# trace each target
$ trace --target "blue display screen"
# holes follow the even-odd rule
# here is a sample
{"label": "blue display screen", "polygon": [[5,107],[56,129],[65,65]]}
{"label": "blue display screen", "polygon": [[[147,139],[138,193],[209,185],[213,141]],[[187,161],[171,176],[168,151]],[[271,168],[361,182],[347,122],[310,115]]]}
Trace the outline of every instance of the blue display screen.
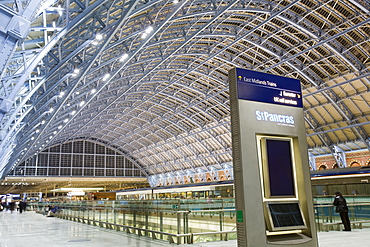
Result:
{"label": "blue display screen", "polygon": [[269,139],[266,140],[267,160],[267,165],[269,178],[270,196],[273,197],[278,197],[295,196],[294,182],[293,169],[291,147],[289,140]]}
{"label": "blue display screen", "polygon": [[236,68],[238,89],[238,98],[241,99],[274,104],[290,106],[297,107],[303,107],[302,101],[302,97],[300,81],[296,79],[269,74],[260,72]]}

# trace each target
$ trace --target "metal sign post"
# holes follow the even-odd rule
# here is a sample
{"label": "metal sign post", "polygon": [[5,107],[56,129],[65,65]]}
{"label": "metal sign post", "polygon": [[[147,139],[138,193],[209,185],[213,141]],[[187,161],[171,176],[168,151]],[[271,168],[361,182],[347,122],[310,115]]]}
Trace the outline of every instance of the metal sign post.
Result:
{"label": "metal sign post", "polygon": [[237,223],[238,231],[238,246],[248,247],[266,247],[275,245],[288,246],[317,247],[317,241],[308,160],[308,156],[303,114],[303,109],[301,89],[299,80],[254,71],[235,68],[229,72],[231,112],[233,150],[234,172],[236,195]]}

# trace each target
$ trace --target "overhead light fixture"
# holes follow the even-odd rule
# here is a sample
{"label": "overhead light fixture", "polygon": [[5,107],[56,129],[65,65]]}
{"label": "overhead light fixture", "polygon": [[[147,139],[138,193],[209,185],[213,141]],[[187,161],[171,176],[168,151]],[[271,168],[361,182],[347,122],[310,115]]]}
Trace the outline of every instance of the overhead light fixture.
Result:
{"label": "overhead light fixture", "polygon": [[145,33],[149,34],[150,33],[155,29],[151,26],[148,26],[145,31]]}
{"label": "overhead light fixture", "polygon": [[100,34],[96,34],[96,38],[95,36],[96,40],[102,40],[103,38],[104,37]]}
{"label": "overhead light fixture", "polygon": [[128,57],[128,54],[126,53],[122,55],[120,59],[121,62],[125,61]]}
{"label": "overhead light fixture", "polygon": [[81,101],[79,105],[82,106],[85,104],[85,101],[82,101],[82,103]]}
{"label": "overhead light fixture", "polygon": [[49,112],[53,112],[54,110],[55,109],[51,108],[50,107]]}
{"label": "overhead light fixture", "polygon": [[65,123],[69,121],[70,120],[67,118],[62,121]]}
{"label": "overhead light fixture", "polygon": [[60,92],[59,97],[62,97],[66,94],[63,92],[64,91]]}
{"label": "overhead light fixture", "polygon": [[80,71],[80,69],[76,68],[75,68],[72,74],[73,77],[77,76],[77,75]]}
{"label": "overhead light fixture", "polygon": [[[60,10],[58,10],[59,17],[60,16],[64,13]],[[61,9],[61,6],[59,4],[58,9]]]}
{"label": "overhead light fixture", "polygon": [[66,187],[68,188],[60,188],[51,190],[49,191],[56,192],[73,192],[90,191],[95,191],[104,190],[104,188],[97,187],[95,188],[70,188]]}
{"label": "overhead light fixture", "polygon": [[110,77],[110,74],[108,73],[106,74],[105,74],[102,80],[105,81]]}
{"label": "overhead light fixture", "polygon": [[97,91],[96,90],[94,87],[91,91],[91,94],[93,94]]}
{"label": "overhead light fixture", "polygon": [[149,34],[155,29],[151,26],[148,26],[144,31],[144,32],[141,36],[142,39],[145,39],[148,35]]}
{"label": "overhead light fixture", "polygon": [[73,111],[72,110],[71,115],[73,115],[77,112],[75,111]]}

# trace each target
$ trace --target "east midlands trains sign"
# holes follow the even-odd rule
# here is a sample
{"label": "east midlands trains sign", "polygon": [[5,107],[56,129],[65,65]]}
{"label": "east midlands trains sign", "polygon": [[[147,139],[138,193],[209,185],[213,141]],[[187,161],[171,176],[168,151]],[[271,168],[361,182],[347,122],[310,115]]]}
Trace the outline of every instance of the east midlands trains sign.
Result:
{"label": "east midlands trains sign", "polygon": [[302,108],[302,98],[300,81],[296,79],[290,78],[243,69],[238,69],[237,67],[236,72],[238,87],[238,98],[241,99],[254,101],[274,104],[290,106]]}

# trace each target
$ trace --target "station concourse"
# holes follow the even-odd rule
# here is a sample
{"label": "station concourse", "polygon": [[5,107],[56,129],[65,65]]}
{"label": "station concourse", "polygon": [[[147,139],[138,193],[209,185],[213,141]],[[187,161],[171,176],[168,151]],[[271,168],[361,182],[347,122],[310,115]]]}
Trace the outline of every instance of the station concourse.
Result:
{"label": "station concourse", "polygon": [[[370,2],[366,0],[298,0],[276,1],[234,0],[221,1],[187,0],[2,0],[0,4],[0,201],[6,203],[25,200],[40,210],[42,203],[59,203],[70,214],[64,217],[102,225],[102,204],[108,220],[131,220],[137,229],[137,216],[147,229],[151,223],[163,230],[167,218],[157,211],[158,221],[151,219],[150,209],[139,215],[130,208],[130,218],[123,218],[131,203],[117,198],[115,192],[124,190],[184,185],[233,181],[239,176],[240,160],[235,158],[237,138],[232,134],[230,71],[235,70],[267,75],[267,79],[238,77],[234,80],[247,80],[253,86],[274,87],[279,94],[269,99],[276,103],[300,104],[299,120],[293,119],[288,108],[255,108],[243,121],[256,129],[253,137],[259,142],[248,143],[247,151],[273,140],[288,144],[308,162],[304,169],[292,169],[291,197],[296,197],[289,204],[310,217],[311,223],[302,217],[297,224],[302,229],[284,229],[298,233],[312,227],[336,227],[337,214],[328,205],[328,197],[338,190],[350,197],[353,220],[366,227],[370,190],[368,177],[327,185],[316,183],[313,200],[323,202],[312,210],[310,186],[297,190],[300,179],[308,179],[308,171],[354,169],[359,173],[370,167]],[[188,223],[204,216],[205,211],[211,222],[217,222],[206,200],[220,200],[218,232],[232,229],[230,221],[243,221],[242,210],[223,206],[235,198],[234,187],[222,191],[217,189],[193,192],[184,190],[160,194],[162,209],[176,211],[169,220],[177,227],[169,230],[190,234],[192,228]],[[1,219],[12,224],[23,239],[37,237],[31,233],[22,233],[25,218],[36,225],[59,221],[59,227],[66,223],[71,232],[66,232],[64,240],[71,244],[85,244],[69,237],[81,231],[110,232],[104,230],[80,224],[59,218],[45,218],[38,213],[12,214],[2,211]],[[367,243],[365,227],[347,234],[335,231],[318,232],[320,247],[329,240],[358,238],[357,244]],[[178,210],[183,200],[205,200],[201,207],[189,212]],[[269,214],[278,200],[272,196],[264,201],[271,209],[259,208],[259,214]],[[262,128],[267,122],[276,124],[284,135],[278,140],[274,128]],[[255,179],[266,176],[262,165],[251,170]],[[272,188],[263,192],[246,182],[246,190],[252,189],[258,193],[274,193]],[[298,121],[303,136],[298,143],[294,136]],[[266,216],[272,238],[277,231]],[[292,81],[298,82],[297,93],[287,85]],[[272,78],[286,78],[281,88]],[[163,199],[175,199],[177,203],[165,203]],[[263,98],[268,96],[263,93],[250,98]],[[128,241],[144,241],[133,236]],[[89,210],[84,211],[83,201],[87,203]],[[95,212],[93,217],[86,212]],[[317,221],[313,223],[314,212]],[[50,225],[50,231],[57,229]],[[251,161],[244,157],[246,164]]]}
{"label": "station concourse", "polygon": [[[0,237],[1,235],[0,247],[21,247],[33,243],[39,246],[62,247],[62,246],[75,247],[94,247],[103,246],[110,247],[123,246],[152,247],[177,246],[160,240],[153,240],[149,238],[105,229],[56,218],[48,218],[34,212],[28,212],[20,214],[5,212],[1,212],[0,215]],[[346,247],[350,246],[363,247],[368,247],[370,244],[370,229],[358,229],[351,232],[344,232],[338,231],[322,232],[318,233],[319,247]],[[181,246],[218,247],[237,247],[236,239],[228,241],[223,241],[188,244],[181,245]]]}

